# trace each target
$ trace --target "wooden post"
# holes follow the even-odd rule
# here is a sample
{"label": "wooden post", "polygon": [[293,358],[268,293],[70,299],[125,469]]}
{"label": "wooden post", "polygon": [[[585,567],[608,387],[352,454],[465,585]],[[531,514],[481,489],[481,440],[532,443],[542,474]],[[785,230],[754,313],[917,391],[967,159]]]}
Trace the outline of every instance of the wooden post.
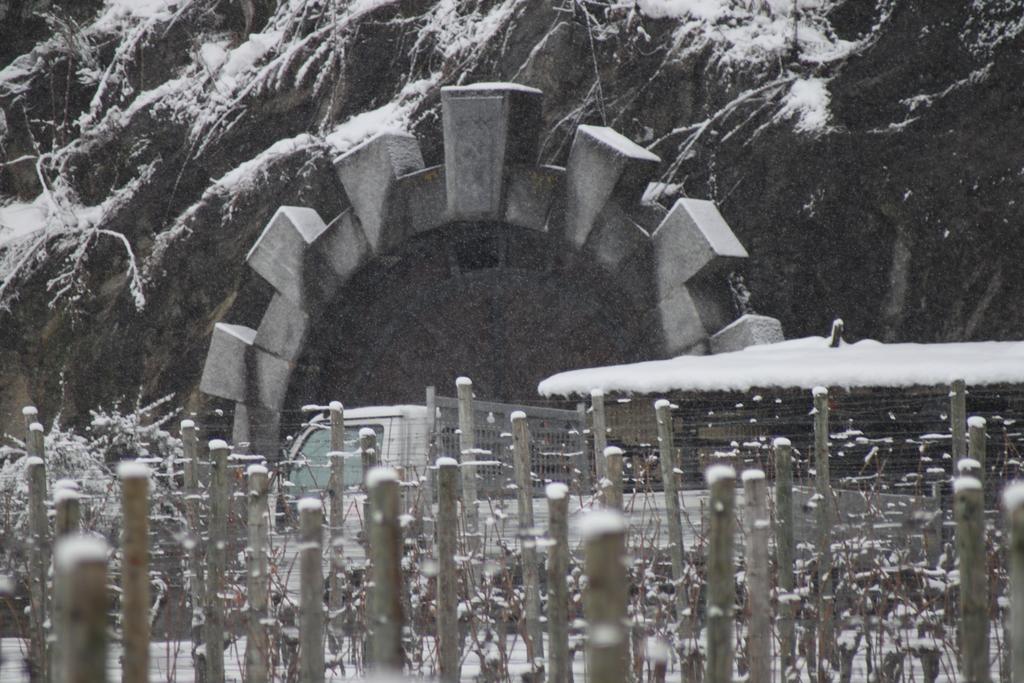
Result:
{"label": "wooden post", "polygon": [[954,464],[966,455],[966,442],[965,438],[966,420],[966,385],[964,380],[953,380],[950,389],[950,420],[952,436],[952,456]]}
{"label": "wooden post", "polygon": [[26,455],[36,455],[42,458],[42,454],[33,452],[34,444],[32,443],[31,426],[33,423],[37,423],[38,411],[36,407],[31,405],[23,407],[22,412],[24,420]]}
{"label": "wooden post", "polygon": [[29,449],[29,454],[43,458],[45,455],[44,443],[45,439],[44,434],[44,428],[42,424],[38,422],[33,422],[29,427],[28,435]]}
{"label": "wooden post", "polygon": [[268,469],[261,465],[250,465],[247,470],[248,487],[247,518],[248,546],[246,550],[247,566],[247,600],[249,608],[245,663],[246,683],[268,683],[270,668],[270,639],[266,621],[269,617],[268,604],[268,589],[270,580],[268,561],[269,510],[268,505]]}
{"label": "wooden post", "polygon": [[205,600],[204,571],[200,507],[202,502],[199,487],[199,459],[195,423],[191,420],[184,420],[179,424],[183,448],[184,472],[184,502],[187,533],[185,545],[188,564],[187,569],[191,611],[191,627],[193,651],[200,646],[203,641],[204,618],[203,605]]}
{"label": "wooden post", "polygon": [[1011,665],[1010,670],[1012,683],[1024,683],[1024,483],[1018,482],[1007,486],[1003,494],[1003,499],[1009,533],[1009,581],[1010,603],[1010,640],[1008,644],[1011,656]]}
{"label": "wooden post", "polygon": [[769,532],[770,526],[767,499],[767,487],[764,472],[756,469],[743,471],[742,478],[744,488],[745,508],[744,520],[746,544],[745,555],[747,597],[750,613],[747,628],[747,639],[746,646],[750,683],[769,683],[771,679],[771,641],[770,588],[768,558]]}
{"label": "wooden post", "polygon": [[735,518],[734,504],[735,492],[735,470],[728,465],[713,465],[707,469],[705,477],[710,488],[709,513],[710,517],[707,565],[707,660],[706,679],[708,683],[731,683],[733,672],[733,617],[735,598],[734,536]]}
{"label": "wooden post", "polygon": [[592,389],[591,394],[592,420],[592,430],[597,478],[599,482],[608,476],[603,455],[607,446],[607,432],[605,408],[603,391],[599,389]]}
{"label": "wooden post", "polygon": [[378,671],[401,672],[404,658],[402,639],[403,617],[401,599],[401,572],[402,538],[399,504],[399,478],[392,468],[376,467],[367,476],[367,485],[370,502],[370,565],[372,573],[369,621],[371,629],[369,635],[370,646],[369,667]]}
{"label": "wooden post", "polygon": [[988,613],[989,597],[988,575],[986,569],[986,552],[983,491],[981,481],[972,477],[958,477],[954,482],[954,511],[957,530],[957,546],[960,562],[960,600],[961,674],[965,683],[989,683],[988,663],[990,618]]}
{"label": "wooden post", "polygon": [[572,681],[568,642],[568,615],[569,597],[567,579],[569,568],[568,529],[568,487],[564,484],[555,482],[546,486],[549,515],[549,528],[548,533],[551,544],[548,551],[548,635],[549,645],[547,683],[566,683]]}
{"label": "wooden post", "polygon": [[578,403],[576,408],[577,412],[578,428],[578,453],[579,451],[578,467],[580,474],[580,489],[588,494],[593,491],[593,481],[592,470],[589,457],[588,442],[586,434],[588,421],[586,407],[586,403]]}
{"label": "wooden post", "polygon": [[457,507],[459,484],[459,465],[453,458],[444,457],[437,459],[438,509],[436,525],[438,573],[437,578],[437,641],[439,677],[440,683],[458,683],[460,677],[459,654],[459,634],[457,612],[457,567],[455,562],[458,521]]}
{"label": "wooden post", "polygon": [[330,502],[328,528],[328,643],[332,653],[337,653],[342,635],[336,632],[339,626],[338,621],[343,605],[342,585],[343,581],[343,550],[345,498],[344,467],[345,463],[344,442],[344,406],[338,401],[332,401],[329,406],[331,423],[329,460],[331,471],[328,487]]}
{"label": "wooden post", "polygon": [[46,625],[49,602],[47,587],[50,560],[49,555],[50,537],[46,506],[47,488],[45,464],[41,456],[31,455],[27,462],[28,494],[28,519],[30,539],[29,556],[29,586],[30,596],[29,629],[29,661],[31,681],[46,681],[50,678],[47,669]]}
{"label": "wooden post", "polygon": [[536,670],[538,661],[543,661],[543,630],[540,618],[540,588],[538,555],[536,548],[536,532],[534,525],[529,426],[525,412],[515,410],[511,415],[513,438],[514,464],[518,498],[519,533],[522,562],[523,586],[525,597],[526,644],[527,656],[532,668]]}
{"label": "wooden post", "polygon": [[683,536],[678,488],[678,478],[672,427],[671,406],[669,400],[661,399],[654,404],[656,414],[660,465],[664,492],[669,551],[672,565],[672,575],[675,593],[677,620],[681,627],[684,622],[684,613],[687,607],[686,596],[683,583],[685,570]]}
{"label": "wooden post", "polygon": [[629,680],[629,640],[626,625],[628,592],[629,586],[625,563],[625,521],[618,510],[597,510],[586,515],[581,522],[581,531],[585,548],[585,570],[587,581],[584,597],[584,608],[587,625],[587,657],[588,679],[589,683],[622,683]]}
{"label": "wooden post", "polygon": [[123,661],[123,683],[146,683],[149,678],[149,611],[150,607],[148,522],[149,507],[148,496],[150,470],[145,464],[126,461],[119,464],[118,475],[121,481],[123,529],[121,573],[122,594],[121,598]]}
{"label": "wooden post", "polygon": [[[472,387],[472,381],[467,377],[459,377],[456,381],[459,408],[460,450],[460,462],[477,461],[476,450]],[[463,464],[461,468],[463,514],[465,518],[466,532],[471,552],[479,549],[479,516],[477,506],[476,466]]]}
{"label": "wooden post", "polygon": [[789,680],[789,674],[795,662],[795,620],[796,606],[794,563],[795,552],[792,495],[793,479],[791,442],[788,438],[780,437],[774,440],[773,445],[775,466],[776,516],[776,564],[779,598],[780,662],[783,682]]}
{"label": "wooden post", "polygon": [[818,653],[817,660],[819,681],[829,680],[835,651],[834,608],[834,589],[832,577],[833,562],[831,548],[834,503],[830,481],[829,452],[829,396],[827,388],[819,386],[812,390],[814,405],[814,441],[816,494],[817,502],[816,506],[818,531],[818,557],[817,561],[818,579]]}
{"label": "wooden post", "polygon": [[978,478],[984,484],[985,479],[986,459],[987,431],[987,423],[984,417],[978,416],[971,416],[967,421],[969,436],[969,441],[968,456],[978,462],[980,471]]}
{"label": "wooden post", "polygon": [[325,679],[323,579],[322,564],[322,546],[323,518],[322,505],[319,498],[302,498],[298,503],[300,522],[300,572],[299,659],[299,683],[323,683]]}
{"label": "wooden post", "polygon": [[605,507],[619,510],[623,510],[623,452],[620,448],[613,446],[606,446],[603,451],[603,457],[606,475],[601,483],[602,494]]}
{"label": "wooden post", "polygon": [[206,570],[204,612],[204,638],[207,676],[206,683],[222,683],[224,679],[224,600],[227,548],[227,527],[229,504],[227,461],[229,450],[227,443],[222,440],[212,440],[208,443],[210,463],[208,542],[206,548]]}
{"label": "wooden post", "polygon": [[80,532],[81,517],[80,494],[75,488],[66,487],[56,488],[53,498],[55,509],[55,539]]}
{"label": "wooden post", "polygon": [[55,551],[56,584],[61,596],[61,601],[67,608],[57,626],[62,656],[54,680],[63,683],[107,683],[107,615],[108,603],[107,580],[107,546],[104,541],[93,536],[70,535],[58,541]]}
{"label": "wooden post", "polygon": [[437,413],[436,398],[436,390],[434,386],[427,386],[426,391],[425,403],[427,412],[427,453],[426,462],[429,466],[424,469],[422,481],[424,485],[421,498],[424,506],[424,517],[431,517],[432,505],[435,499],[436,483],[435,479],[436,473],[429,465],[437,460],[436,417]]}

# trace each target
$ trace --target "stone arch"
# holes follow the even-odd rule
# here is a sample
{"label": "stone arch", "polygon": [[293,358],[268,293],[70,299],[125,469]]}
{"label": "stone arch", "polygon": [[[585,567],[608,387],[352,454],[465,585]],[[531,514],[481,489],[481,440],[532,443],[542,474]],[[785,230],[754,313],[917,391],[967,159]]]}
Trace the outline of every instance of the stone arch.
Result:
{"label": "stone arch", "polygon": [[774,319],[741,320],[729,325],[733,315],[726,278],[748,255],[711,201],[680,199],[671,209],[641,201],[661,159],[608,127],[578,126],[565,168],[535,164],[541,126],[542,92],[507,82],[442,88],[444,164],[426,168],[416,137],[399,133],[380,134],[335,159],[335,168],[351,207],[328,223],[310,208],[281,206],[246,257],[247,264],[275,290],[257,329],[223,322],[215,326],[200,385],[204,393],[236,402],[233,441],[250,443],[255,453],[276,451],[281,412],[296,363],[308,345],[310,333],[336,296],[365,270],[401,257],[403,250],[432,236],[443,241],[473,233],[541,236],[556,257],[607,277],[608,286],[627,294],[650,323],[649,347],[642,350],[655,356],[713,351],[716,346],[744,346],[752,335],[782,336]]}

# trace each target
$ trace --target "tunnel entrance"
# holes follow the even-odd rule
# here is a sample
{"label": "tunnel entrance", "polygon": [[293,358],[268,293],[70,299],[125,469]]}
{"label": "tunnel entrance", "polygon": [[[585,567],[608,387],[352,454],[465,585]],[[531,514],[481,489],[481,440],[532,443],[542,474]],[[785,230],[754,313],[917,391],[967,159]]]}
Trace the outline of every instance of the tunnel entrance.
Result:
{"label": "tunnel entrance", "polygon": [[471,376],[480,396],[507,401],[536,400],[537,383],[551,374],[571,368],[638,361],[651,356],[658,327],[643,299],[645,287],[624,283],[587,260],[576,258],[547,233],[500,223],[453,223],[405,242],[402,248],[371,261],[337,294],[313,332],[293,375],[291,403],[307,402],[342,393],[350,405],[364,405],[421,402],[427,385],[453,389],[456,376]]}

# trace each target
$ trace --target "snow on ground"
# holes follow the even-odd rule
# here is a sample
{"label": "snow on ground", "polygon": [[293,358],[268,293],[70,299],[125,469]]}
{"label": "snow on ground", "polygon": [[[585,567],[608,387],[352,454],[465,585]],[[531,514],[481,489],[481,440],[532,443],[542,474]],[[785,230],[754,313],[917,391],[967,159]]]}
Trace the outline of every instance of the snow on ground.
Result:
{"label": "snow on ground", "polygon": [[827,130],[830,117],[829,108],[831,96],[827,88],[827,80],[820,78],[810,78],[795,80],[783,100],[783,104],[777,115],[777,119],[795,119],[794,130],[799,133],[821,133]]}
{"label": "snow on ground", "polygon": [[47,211],[45,199],[41,194],[37,199],[31,202],[17,202],[0,207],[0,250],[45,228],[47,217]]}
{"label": "snow on ground", "polygon": [[1024,342],[979,342],[924,344],[908,343],[886,344],[869,339],[832,349],[824,337],[808,337],[767,345],[752,346],[741,351],[707,356],[681,356],[671,359],[569,371],[552,376],[540,383],[538,390],[542,396],[585,395],[594,388],[621,393],[658,393],[676,391],[745,391],[755,388],[778,387],[810,389],[819,385],[848,388],[877,386],[896,387],[944,385],[961,378],[969,385],[981,385],[1024,382]]}

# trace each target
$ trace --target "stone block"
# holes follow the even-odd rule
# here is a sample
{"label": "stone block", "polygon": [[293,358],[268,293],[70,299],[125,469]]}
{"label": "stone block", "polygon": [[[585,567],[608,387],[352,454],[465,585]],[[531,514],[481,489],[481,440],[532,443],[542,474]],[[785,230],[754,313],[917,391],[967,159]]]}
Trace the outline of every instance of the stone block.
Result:
{"label": "stone block", "polygon": [[595,260],[612,273],[618,273],[621,264],[630,259],[639,251],[650,251],[651,245],[650,236],[626,214],[614,199],[596,216],[593,228],[584,250],[592,253]]}
{"label": "stone block", "polygon": [[328,228],[315,210],[302,207],[281,206],[246,257],[246,262],[278,292],[310,312],[332,295],[339,282],[328,269],[325,273],[312,256],[312,247]]}
{"label": "stone block", "polygon": [[200,391],[210,395],[236,401],[244,401],[247,396],[247,360],[248,350],[252,345],[257,332],[245,326],[217,323],[214,328],[200,383]]}
{"label": "stone block", "polygon": [[232,435],[232,441],[235,446],[235,453],[250,455],[262,455],[270,462],[278,461],[281,454],[280,427],[280,412],[258,406],[252,406],[242,403],[236,403],[235,406]]}
{"label": "stone block", "polygon": [[334,162],[336,171],[354,211],[373,250],[377,251],[386,240],[386,210],[389,195],[399,177],[422,169],[424,164],[419,144],[414,136],[401,133],[384,133],[376,136],[337,158]]}
{"label": "stone block", "polygon": [[692,354],[701,355],[708,353],[708,335],[705,330],[697,304],[686,287],[681,287],[659,301],[658,306],[662,328],[662,336],[664,347],[664,352],[668,355]]}
{"label": "stone block", "polygon": [[546,231],[548,215],[556,197],[561,196],[564,180],[564,169],[552,166],[517,166],[508,175],[508,185],[504,218],[506,223],[539,231]]}
{"label": "stone block", "polygon": [[292,366],[285,360],[254,346],[257,331],[245,326],[219,323],[215,325],[200,384],[200,390],[205,393],[238,402],[253,403],[269,408],[278,409],[283,405],[289,382]]}
{"label": "stone block", "polygon": [[656,171],[660,158],[612,129],[605,127],[582,125],[577,128],[566,169],[565,229],[568,240],[577,248],[582,247],[589,237],[597,216],[611,198],[615,198],[624,206],[640,203],[644,189]]}
{"label": "stone block", "polygon": [[314,267],[314,272],[325,272],[326,268],[332,272],[339,284],[346,282],[372,255],[372,249],[360,223],[356,221],[352,211],[345,211],[333,220],[311,249],[309,258]]}
{"label": "stone block", "polygon": [[393,237],[398,241],[408,237],[434,229],[450,222],[447,203],[447,192],[444,166],[433,166],[404,176],[398,179],[392,195],[389,219],[394,225],[396,233]]}
{"label": "stone block", "polygon": [[535,164],[541,126],[542,91],[511,83],[480,83],[474,85],[442,88],[442,103],[448,211],[454,220],[499,219],[502,215],[506,172],[513,164]]}
{"label": "stone block", "polygon": [[310,317],[301,307],[280,294],[275,294],[264,313],[254,339],[255,346],[286,360],[294,362],[302,352],[309,331]]}
{"label": "stone block", "polygon": [[783,330],[780,321],[772,317],[752,314],[748,314],[739,318],[715,334],[710,339],[710,346],[711,352],[716,354],[742,350],[748,346],[777,343],[784,340]]}
{"label": "stone block", "polygon": [[726,274],[747,258],[747,253],[712,201],[689,199],[679,199],[653,234],[657,270],[660,290],[665,291],[699,278],[706,278],[719,274]]}

